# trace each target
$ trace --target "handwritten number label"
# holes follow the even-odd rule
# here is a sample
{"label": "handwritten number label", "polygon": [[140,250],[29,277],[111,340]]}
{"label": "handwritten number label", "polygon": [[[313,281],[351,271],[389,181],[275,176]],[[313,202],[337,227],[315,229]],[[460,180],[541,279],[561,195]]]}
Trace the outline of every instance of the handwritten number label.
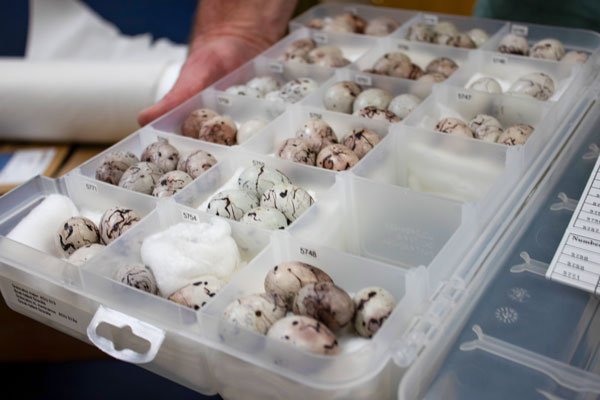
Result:
{"label": "handwritten number label", "polygon": [[300,247],[300,254],[303,255],[309,256],[313,258],[318,258],[317,253],[315,250],[302,247]]}
{"label": "handwritten number label", "polygon": [[87,191],[96,192],[96,193],[98,192],[98,188],[97,185],[93,184],[88,182],[87,184],[86,182],[84,186]]}
{"label": "handwritten number label", "polygon": [[267,67],[270,72],[279,74],[283,73],[284,69],[283,65],[281,63],[275,62],[270,62]]}
{"label": "handwritten number label", "polygon": [[197,215],[193,213],[186,211],[182,211],[181,215],[182,215],[183,220],[191,222],[198,223],[199,221],[199,219]]}
{"label": "handwritten number label", "polygon": [[528,28],[527,26],[519,25],[512,25],[511,29],[511,33],[516,35],[523,36],[527,36],[528,34]]}
{"label": "handwritten number label", "polygon": [[424,23],[430,25],[434,25],[438,23],[438,18],[436,15],[426,14],[424,16],[423,14],[423,19]]}
{"label": "handwritten number label", "polygon": [[509,62],[508,61],[507,57],[501,56],[493,56],[492,59],[492,63],[494,64],[505,65]]}
{"label": "handwritten number label", "polygon": [[467,102],[472,100],[472,94],[463,92],[458,92],[457,95],[457,99],[460,101],[467,101]]}
{"label": "handwritten number label", "polygon": [[360,85],[366,86],[370,86],[372,85],[372,81],[371,77],[363,75],[357,75],[355,78],[356,83]]}
{"label": "handwritten number label", "polygon": [[327,44],[328,40],[328,36],[325,34],[321,32],[315,32],[317,33],[313,33],[313,39],[316,43],[321,45],[326,44]]}
{"label": "handwritten number label", "polygon": [[231,105],[231,101],[228,97],[222,96],[218,96],[217,99],[217,103],[224,106],[229,106]]}
{"label": "handwritten number label", "polygon": [[310,118],[317,119],[321,119],[322,117],[323,116],[319,113],[314,112],[310,112],[309,114]]}

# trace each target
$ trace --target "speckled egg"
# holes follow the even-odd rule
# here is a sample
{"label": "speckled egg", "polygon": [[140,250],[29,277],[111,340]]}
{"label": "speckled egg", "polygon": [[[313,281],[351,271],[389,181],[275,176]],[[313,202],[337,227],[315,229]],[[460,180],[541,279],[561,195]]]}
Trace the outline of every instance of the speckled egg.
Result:
{"label": "speckled egg", "polygon": [[368,287],[358,291],[354,297],[354,302],[356,309],[354,324],[355,330],[359,335],[370,339],[381,327],[393,311],[396,305],[396,301],[393,295],[383,288],[375,287]]}
{"label": "speckled egg", "polygon": [[163,171],[159,167],[152,163],[146,162],[140,162],[126,170],[119,182],[120,187],[142,193],[151,194],[159,178],[163,175]]}
{"label": "speckled egg", "polygon": [[158,141],[147,146],[143,152],[141,157],[141,161],[155,164],[164,172],[172,171],[176,169],[179,158],[179,152],[175,147],[166,142]]}
{"label": "speckled egg", "polygon": [[109,244],[116,239],[138,222],[140,221],[139,215],[131,209],[124,207],[116,206],[105,211],[100,220],[99,232],[102,240],[105,244]]}
{"label": "speckled egg", "polygon": [[353,115],[361,117],[393,123],[399,122],[402,120],[392,112],[388,110],[376,107],[370,106],[354,112]]}
{"label": "speckled egg", "polygon": [[364,33],[367,25],[367,21],[361,17],[352,13],[347,12],[338,15],[333,18],[333,22],[342,21],[346,21],[350,23],[353,27],[353,33]]}
{"label": "speckled egg", "polygon": [[206,305],[217,293],[226,284],[218,278],[208,275],[197,278],[196,281],[178,290],[169,296],[168,299],[185,306],[198,310]]}
{"label": "speckled egg", "polygon": [[265,335],[274,323],[286,315],[286,307],[281,298],[264,293],[259,294],[253,294],[245,296],[229,304],[223,313],[223,317],[228,321],[234,324]]}
{"label": "speckled egg", "polygon": [[152,294],[158,294],[158,287],[154,276],[151,270],[145,265],[135,263],[137,264],[130,264],[122,265],[117,271],[115,275],[115,280],[116,280],[130,286]]}
{"label": "speckled egg", "polygon": [[509,34],[504,36],[500,42],[498,48],[498,52],[504,53],[527,56],[529,53],[529,45],[526,38],[522,36],[513,34]]}
{"label": "speckled egg", "polygon": [[350,323],[354,315],[355,309],[354,303],[350,296],[342,289],[331,282],[317,282],[307,284],[299,290],[294,302],[293,309],[294,314],[309,316],[323,323],[330,329],[335,332],[341,329]]}
{"label": "speckled egg", "polygon": [[100,243],[100,233],[94,222],[87,218],[81,217],[72,217],[67,220],[58,230],[55,236],[55,240],[56,246],[60,253],[68,256],[72,254],[78,249],[86,245],[96,243]]}
{"label": "speckled egg", "polygon": [[423,75],[416,79],[416,80],[420,82],[435,83],[439,83],[444,81],[448,78],[446,76],[440,73],[435,72],[433,73],[427,73]]}
{"label": "speckled egg", "polygon": [[308,192],[301,188],[291,184],[280,184],[275,186],[263,193],[260,204],[262,206],[276,208],[284,214],[290,223],[294,221],[307,209],[314,203],[314,200]]}
{"label": "speckled egg", "polygon": [[458,34],[454,36],[453,46],[461,48],[473,49],[477,47],[475,43],[471,38],[470,36],[465,33],[458,33]]}
{"label": "speckled egg", "polygon": [[207,212],[211,214],[238,221],[250,210],[258,206],[258,199],[250,193],[243,190],[225,190],[218,193],[212,197],[207,206]]}
{"label": "speckled egg", "polygon": [[323,29],[325,25],[325,21],[321,18],[314,18],[310,20],[306,23],[306,25],[307,27],[313,29],[319,29],[317,30]]}
{"label": "speckled egg", "polygon": [[508,91],[511,94],[521,96],[527,96],[544,101],[549,99],[554,94],[555,88],[554,82],[550,76],[540,72],[532,72],[521,77],[511,85]]}
{"label": "speckled egg", "polygon": [[291,312],[295,298],[301,288],[311,283],[320,282],[333,282],[330,276],[322,270],[309,264],[295,261],[283,262],[277,265],[270,270],[265,278],[264,284],[264,288],[267,293],[281,297]]}
{"label": "speckled egg", "polygon": [[289,45],[284,49],[284,55],[298,54],[302,54],[307,55],[312,49],[316,48],[316,44],[313,39],[308,38],[300,39],[295,41]]}
{"label": "speckled egg", "polygon": [[399,118],[404,119],[421,103],[421,99],[414,95],[410,94],[402,94],[392,99],[387,109],[392,112]]}
{"label": "speckled egg", "polygon": [[434,38],[433,43],[440,45],[453,46],[455,45],[456,36],[452,34],[438,33],[437,35],[436,33]]}
{"label": "speckled egg", "polygon": [[308,54],[308,58],[309,62],[313,63],[317,63],[321,59],[325,57],[329,57],[344,58],[342,51],[337,47],[331,46],[321,46],[311,50]]}
{"label": "speckled egg", "polygon": [[390,34],[396,30],[399,26],[398,22],[393,19],[386,17],[381,17],[372,19],[368,22],[364,32],[366,35],[377,36],[386,36]]}
{"label": "speckled egg", "polygon": [[474,138],[473,133],[469,127],[462,121],[458,119],[449,117],[451,118],[445,118],[441,120],[436,124],[435,129],[440,132],[447,133],[453,135]]}
{"label": "speckled egg", "polygon": [[153,190],[152,195],[159,198],[166,197],[170,197],[174,195],[194,180],[185,172],[179,170],[175,170],[166,173],[160,177]]}
{"label": "speckled egg", "polygon": [[532,126],[524,124],[518,124],[509,127],[502,133],[498,139],[498,143],[504,144],[509,146],[525,144],[529,137],[532,133],[534,129]]}
{"label": "speckled egg", "polygon": [[310,62],[308,59],[307,54],[302,53],[300,54],[292,54],[286,55],[280,60],[287,61],[302,64],[309,64]]}
{"label": "speckled egg", "polygon": [[411,41],[428,42],[430,43],[434,41],[435,33],[430,25],[425,24],[421,23],[417,23],[409,27],[407,33],[406,38]]}
{"label": "speckled egg", "polygon": [[326,22],[322,29],[326,32],[343,33],[355,33],[355,28],[353,24],[349,21],[345,20],[331,20]]}
{"label": "speckled egg", "polygon": [[266,126],[270,122],[261,118],[256,119],[252,119],[245,122],[241,124],[237,132],[236,136],[236,140],[239,145],[245,142]]}
{"label": "speckled egg", "polygon": [[266,94],[264,98],[265,100],[285,104],[286,100],[282,97],[280,92],[278,89],[277,91],[273,91]]}
{"label": "speckled egg", "polygon": [[186,118],[183,123],[181,129],[183,135],[189,137],[197,138],[204,123],[209,120],[219,115],[219,114],[210,109],[204,108],[192,111]]}
{"label": "speckled egg", "polygon": [[83,264],[102,251],[103,251],[106,246],[96,243],[92,243],[94,244],[89,244],[79,248],[69,256],[67,261],[72,264],[79,266],[83,265]]}
{"label": "speckled egg", "polygon": [[214,143],[226,145],[230,146],[235,144],[237,129],[235,122],[230,118],[226,116],[216,116],[206,121],[201,128],[197,138],[203,140]]}
{"label": "speckled egg", "polygon": [[100,162],[100,164],[96,170],[96,179],[112,184],[117,186],[124,172],[130,167],[139,162],[139,159],[133,153],[126,151],[117,151],[105,155]]}
{"label": "speckled egg", "polygon": [[411,66],[411,70],[409,75],[407,78],[407,79],[416,80],[418,79],[425,74],[425,71],[422,70],[421,67],[416,64],[412,63]]}
{"label": "speckled egg", "polygon": [[502,93],[502,89],[498,81],[493,78],[489,77],[482,77],[471,83],[468,88],[474,90],[490,93],[498,93],[498,94]]}
{"label": "speckled egg", "polygon": [[343,171],[351,168],[359,161],[359,157],[349,148],[342,144],[333,144],[323,148],[317,155],[316,165],[322,168],[338,171]]}
{"label": "speckled egg", "polygon": [[264,95],[258,90],[254,88],[249,87],[245,85],[236,85],[228,88],[227,88],[225,92],[229,94],[236,95],[245,96],[253,98],[262,98]]}
{"label": "speckled egg", "polygon": [[323,102],[326,109],[350,114],[353,110],[353,104],[358,95],[361,93],[362,89],[359,85],[351,81],[340,81],[329,87],[325,92]]}
{"label": "speckled egg", "polygon": [[304,316],[292,316],[285,317],[277,321],[269,330],[267,336],[273,338],[289,343],[303,350],[317,354],[332,355],[339,353],[339,347],[338,342],[334,334],[323,324],[312,318]]}
{"label": "speckled egg", "polygon": [[249,211],[241,218],[241,222],[264,229],[273,230],[285,229],[288,225],[287,219],[284,214],[275,208],[259,206]]}
{"label": "speckled egg", "polygon": [[529,55],[534,58],[537,58],[557,61],[562,59],[565,54],[564,48],[561,42],[555,39],[543,39],[534,44],[530,50]]}
{"label": "speckled egg", "polygon": [[388,91],[382,89],[376,88],[371,88],[365,90],[358,95],[353,105],[353,111],[358,111],[367,107],[372,106],[385,109],[390,103],[393,97]]}
{"label": "speckled egg", "polygon": [[371,130],[367,129],[354,129],[347,135],[343,139],[341,143],[348,148],[354,152],[359,159],[362,159],[369,151],[373,149],[376,144],[380,142],[381,138],[377,133]]}
{"label": "speckled egg", "polygon": [[567,51],[560,61],[563,62],[567,63],[582,64],[586,62],[588,58],[588,54],[584,52],[580,51]]}
{"label": "speckled egg", "polygon": [[[389,75],[391,70],[396,68],[401,69],[403,65],[411,65],[412,61],[407,55],[401,52],[391,52],[383,55],[377,59],[373,65],[372,70],[378,74]],[[403,67],[407,69],[409,67]]]}
{"label": "speckled egg", "polygon": [[247,82],[246,86],[252,89],[254,89],[261,93],[262,97],[263,96],[272,91],[279,90],[281,86],[280,82],[276,79],[270,76],[259,76],[254,78]]}
{"label": "speckled egg", "polygon": [[337,143],[338,141],[333,129],[323,120],[318,118],[311,118],[297,130],[295,136],[305,141],[311,151],[318,153],[323,147],[332,143]]}
{"label": "speckled egg", "polygon": [[327,55],[320,58],[313,63],[323,67],[332,68],[339,68],[347,66],[351,63],[347,58]]}
{"label": "speckled egg", "polygon": [[282,87],[279,92],[279,96],[284,101],[288,103],[295,103],[303,99],[303,98],[317,89],[318,89],[319,85],[316,81],[310,78],[300,78],[288,82],[284,85]]}
{"label": "speckled egg", "polygon": [[278,170],[273,168],[267,167],[262,163],[256,162],[255,164],[245,169],[240,175],[238,179],[238,185],[240,189],[244,190],[258,198],[266,191],[278,184],[287,183],[291,183],[290,179],[285,174]]}
{"label": "speckled egg", "polygon": [[426,73],[439,73],[447,77],[451,75],[458,69],[458,65],[452,60],[448,58],[444,57],[440,57],[432,60],[426,67]]}
{"label": "speckled egg", "polygon": [[496,142],[503,130],[501,123],[497,119],[492,116],[484,114],[478,114],[472,119],[467,124],[473,133],[475,138],[490,142]]}
{"label": "speckled egg", "polygon": [[276,153],[279,158],[307,165],[316,165],[316,153],[312,151],[303,139],[299,138],[290,138],[282,142]]}
{"label": "speckled egg", "polygon": [[489,41],[489,36],[486,31],[483,30],[478,28],[475,28],[470,30],[466,33],[478,48],[482,46],[488,39]]}
{"label": "speckled egg", "polygon": [[180,157],[177,167],[178,170],[185,172],[193,179],[195,179],[213,166],[218,162],[213,155],[201,149],[198,149],[184,157]]}

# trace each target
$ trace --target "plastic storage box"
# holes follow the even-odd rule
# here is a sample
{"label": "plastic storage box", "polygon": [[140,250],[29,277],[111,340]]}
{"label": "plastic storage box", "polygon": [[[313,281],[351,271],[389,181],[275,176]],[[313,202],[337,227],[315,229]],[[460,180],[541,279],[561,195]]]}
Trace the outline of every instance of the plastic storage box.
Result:
{"label": "plastic storage box", "polygon": [[[596,139],[599,89],[597,46],[600,36],[595,33],[529,25],[532,40],[543,34],[564,40],[567,47],[585,49],[591,56],[583,66],[498,54],[490,46],[511,24],[438,15],[439,20],[456,20],[462,29],[487,25],[491,38],[483,48],[470,51],[397,39],[361,37],[369,45],[345,68],[336,70],[275,60],[284,45],[296,38],[315,37],[350,48],[362,45],[357,35],[331,35],[302,28],[192,99],[58,180],[37,177],[0,198],[0,287],[7,304],[14,310],[96,346],[118,359],[132,362],[207,395],[219,392],[224,398],[431,398],[444,397],[469,398],[523,396],[586,397],[599,394],[600,379],[596,373],[595,301],[587,294],[552,283],[539,276],[560,237],[560,230],[545,221],[555,216],[568,223],[568,210],[548,211],[559,190],[576,199],[578,188],[557,185],[576,174],[583,178],[591,162],[580,160],[581,154]],[[145,237],[180,222],[201,223],[211,220],[201,205],[241,169],[258,161],[277,168],[314,194],[316,203],[284,231],[268,232],[234,221],[228,221],[245,264],[206,306],[197,311],[114,281],[114,273],[120,264],[140,260],[140,246]],[[281,261],[299,260],[325,269],[339,286],[351,293],[370,285],[382,286],[394,294],[399,304],[372,340],[340,335],[341,351],[338,356],[318,356],[232,325],[220,318],[225,306],[242,295],[260,291],[266,271]],[[136,209],[144,218],[81,268],[7,238],[8,234],[42,200],[55,192],[70,197],[77,206],[100,212],[118,203]],[[219,162],[171,199],[158,200],[95,180],[95,171],[103,154],[116,150],[129,150],[139,155],[146,145],[158,140],[167,141],[183,152],[201,149],[212,153]],[[277,159],[272,153],[280,140],[293,136],[295,128],[309,117],[324,118],[338,133],[354,127],[370,127],[384,138],[350,171],[334,172]],[[388,124],[324,110],[321,98],[327,87],[340,80],[355,80],[366,86],[384,87],[393,92],[419,92],[424,100],[402,123]],[[247,142],[233,148],[181,137],[180,124],[191,110],[204,106],[230,116],[239,124],[259,116],[271,122]],[[492,113],[504,124],[524,122],[536,127],[527,144],[512,147],[433,132],[434,122],[447,115],[467,119],[480,112]],[[455,57],[461,67],[444,83],[432,85],[362,73],[379,55],[392,50],[404,51],[422,62],[441,56]],[[557,82],[557,95],[548,102],[475,92],[465,88],[477,73],[488,73],[507,80],[532,70],[547,72]],[[285,80],[308,76],[323,86],[293,106],[224,93],[227,88],[266,74]],[[434,22],[430,15],[397,11],[404,23],[392,36],[401,35],[413,22]],[[313,16],[334,16],[338,8],[319,6],[290,24],[295,27]],[[345,8],[370,18],[388,13],[385,9],[360,6]]]}

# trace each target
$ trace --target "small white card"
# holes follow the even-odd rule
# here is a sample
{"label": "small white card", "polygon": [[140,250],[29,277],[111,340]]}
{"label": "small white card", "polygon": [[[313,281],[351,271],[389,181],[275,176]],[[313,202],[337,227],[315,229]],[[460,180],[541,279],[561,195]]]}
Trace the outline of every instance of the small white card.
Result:
{"label": "small white card", "polygon": [[600,158],[598,158],[585,188],[559,246],[546,273],[546,278],[596,294],[600,294],[600,166]]}

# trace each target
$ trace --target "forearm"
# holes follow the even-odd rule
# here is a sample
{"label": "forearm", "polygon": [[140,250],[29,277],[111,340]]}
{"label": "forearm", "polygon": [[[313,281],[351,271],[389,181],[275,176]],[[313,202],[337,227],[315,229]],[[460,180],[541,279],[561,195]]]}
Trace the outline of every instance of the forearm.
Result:
{"label": "forearm", "polygon": [[215,37],[232,37],[242,40],[257,51],[262,51],[277,41],[285,32],[287,24],[295,8],[297,0],[201,0],[197,11],[190,45],[190,52],[197,47],[202,46],[205,41]]}

